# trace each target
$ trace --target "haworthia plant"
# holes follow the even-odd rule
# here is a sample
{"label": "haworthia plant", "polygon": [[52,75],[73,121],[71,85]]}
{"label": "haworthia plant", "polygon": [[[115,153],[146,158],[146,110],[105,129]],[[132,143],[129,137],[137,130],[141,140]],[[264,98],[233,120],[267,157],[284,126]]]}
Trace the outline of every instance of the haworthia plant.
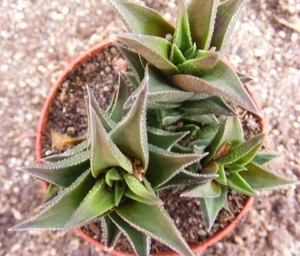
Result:
{"label": "haworthia plant", "polygon": [[[258,189],[266,189],[275,188],[296,183],[297,182],[276,175],[264,169],[260,164],[264,164],[275,157],[275,156],[258,153],[265,136],[264,134],[258,134],[244,142],[243,130],[240,122],[237,117],[228,117],[225,121],[216,127],[218,129],[210,129],[209,134],[207,129],[199,130],[195,140],[191,142],[192,147],[188,145],[185,147],[190,149],[190,152],[193,152],[193,146],[202,147],[206,145],[206,150],[211,153],[200,161],[201,167],[200,174],[216,174],[216,178],[204,184],[198,184],[189,188],[189,189],[182,193],[182,196],[200,198],[203,211],[207,224],[208,230],[212,227],[217,216],[220,210],[227,205],[227,191],[231,189],[245,195],[260,199],[259,195],[254,191]],[[211,138],[207,140],[198,140],[198,138]],[[204,135],[200,135],[203,131]]]}
{"label": "haworthia plant", "polygon": [[49,184],[42,209],[39,213],[17,225],[11,230],[22,230],[41,229],[60,230],[63,234],[71,229],[96,221],[100,221],[105,246],[110,250],[115,246],[121,234],[126,236],[136,254],[142,256],[150,254],[151,239],[156,239],[178,253],[185,256],[194,255],[165,208],[159,192],[165,189],[180,190],[181,197],[198,198],[207,224],[207,230],[211,229],[221,209],[231,211],[227,200],[229,191],[234,190],[238,193],[260,199],[257,190],[275,188],[298,183],[269,172],[263,165],[271,160],[276,156],[260,151],[266,134],[257,134],[245,141],[242,126],[235,107],[237,105],[259,116],[260,112],[243,86],[242,81],[249,81],[248,77],[232,69],[223,58],[236,21],[246,0],[229,0],[221,2],[217,0],[191,0],[187,7],[183,0],[178,0],[178,15],[175,28],[156,11],[127,0],[110,0],[131,33],[116,36],[124,43],[115,43],[130,65],[132,71],[124,75],[127,79],[121,76],[109,107],[105,110],[100,108],[96,98],[88,87],[86,100],[88,119],[88,131],[86,136],[69,141],[68,144],[78,144],[62,153],[56,154],[42,159],[42,164],[18,169],[45,181]]}
{"label": "haworthia plant", "polygon": [[[229,0],[220,4],[218,0],[191,0],[187,8],[182,0],[178,0],[178,13],[176,26],[172,27],[165,19],[154,10],[127,0],[109,0],[116,9],[130,32],[116,37],[129,47],[119,46],[132,68],[134,76],[130,76],[132,80],[136,79],[135,85],[139,83],[144,74],[145,61],[153,66],[152,71],[157,78],[152,80],[150,75],[149,90],[160,94],[161,98],[169,98],[170,92],[174,95],[177,102],[191,98],[191,94],[217,96],[241,106],[257,115],[261,115],[242,83],[240,74],[236,72],[221,59],[227,47],[235,24],[246,0]],[[162,102],[156,98],[152,98],[149,102]],[[154,30],[152,24],[156,26]]]}
{"label": "haworthia plant", "polygon": [[[149,238],[157,239],[182,255],[194,255],[163,207],[161,199],[156,195],[157,187],[162,186],[187,167],[203,158],[206,154],[183,154],[170,152],[170,148],[187,133],[171,133],[155,128],[147,128],[146,122],[147,108],[148,79],[145,78],[134,98],[133,103],[129,110],[123,112],[123,117],[116,113],[125,102],[121,95],[117,93],[107,111],[101,110],[92,93],[88,87],[88,107],[89,127],[86,141],[63,153],[45,158],[43,164],[31,167],[18,168],[50,183],[47,198],[47,202],[40,213],[14,227],[13,230],[45,229],[60,230],[64,233],[71,229],[85,225],[100,218],[104,218],[103,232],[107,232],[107,239],[106,243],[112,246],[119,232],[125,233],[138,255],[149,255]],[[202,182],[213,179],[216,175],[200,175]],[[126,85],[121,78],[117,91],[124,92]],[[169,146],[158,147],[160,140],[165,141]],[[148,141],[148,134],[150,135],[153,146]],[[168,225],[168,229],[160,224]]]}

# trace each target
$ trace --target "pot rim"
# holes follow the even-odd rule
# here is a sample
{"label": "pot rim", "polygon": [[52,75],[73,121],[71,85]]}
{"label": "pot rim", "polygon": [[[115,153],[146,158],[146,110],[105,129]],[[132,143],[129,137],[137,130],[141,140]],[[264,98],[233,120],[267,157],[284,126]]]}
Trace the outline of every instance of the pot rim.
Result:
{"label": "pot rim", "polygon": [[[42,155],[43,135],[45,134],[47,121],[49,116],[49,109],[53,103],[55,97],[58,89],[61,85],[66,79],[69,73],[74,72],[81,64],[101,51],[106,47],[112,44],[113,41],[109,39],[106,39],[97,44],[79,56],[69,63],[63,72],[51,88],[42,109],[39,121],[37,130],[36,143],[35,145],[36,149],[36,161],[41,164]],[[219,241],[234,229],[235,227],[242,219],[248,211],[254,201],[252,197],[248,197],[244,206],[242,210],[230,224],[218,232],[213,236],[202,242],[199,242],[199,244],[191,246],[192,251],[196,253],[214,244]],[[93,238],[87,234],[80,228],[75,228],[76,233],[89,242],[104,251],[108,251],[113,255],[118,256],[131,256],[136,254],[122,252],[115,249],[109,251],[106,246]],[[247,91],[248,91],[259,110],[261,110],[260,105],[257,100],[249,85],[245,83],[245,87]],[[179,254],[173,251],[168,251],[155,254],[153,255],[160,256],[174,256]],[[262,117],[257,116],[263,131],[265,131],[265,125],[264,121]],[[46,181],[42,181],[43,190],[46,191],[48,185]]]}
{"label": "pot rim", "polygon": [[38,124],[36,139],[35,148],[36,146],[36,160],[39,164],[43,158],[42,153],[42,149],[43,135],[45,134],[47,121],[49,116],[49,110],[52,105],[58,89],[61,85],[66,79],[69,74],[75,71],[78,67],[80,65],[90,58],[92,57],[109,45],[113,43],[110,39],[106,39],[97,44],[76,58],[68,64],[62,74],[58,78],[54,84],[51,88],[46,99],[43,106]]}

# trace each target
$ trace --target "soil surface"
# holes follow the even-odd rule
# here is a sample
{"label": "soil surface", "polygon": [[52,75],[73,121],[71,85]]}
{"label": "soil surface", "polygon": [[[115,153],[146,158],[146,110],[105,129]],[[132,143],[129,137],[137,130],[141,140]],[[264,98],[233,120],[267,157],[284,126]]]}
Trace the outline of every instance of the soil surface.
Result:
{"label": "soil surface", "polygon": [[[23,173],[16,171],[16,167],[32,165],[35,160],[34,148],[36,128],[42,105],[53,83],[65,66],[67,61],[74,58],[94,44],[107,37],[124,29],[120,20],[106,0],[88,0],[84,1],[68,0],[55,0],[46,4],[43,0],[26,1],[2,0],[0,6],[0,79],[1,83],[0,90],[0,157],[0,255],[110,255],[101,252],[71,232],[62,237],[56,232],[9,232],[8,229],[38,210],[43,195],[37,193],[42,190],[40,182]],[[242,71],[253,78],[252,87],[262,106],[267,125],[269,151],[276,153],[280,156],[269,165],[269,169],[287,177],[300,179],[300,70],[300,21],[300,3],[296,0],[255,0],[248,2],[238,23],[229,48],[226,54],[231,62]],[[259,256],[272,255],[300,255],[300,186],[269,192],[261,192],[262,202],[255,202],[249,213],[234,232],[215,245],[198,254],[207,256],[214,255],[255,255]],[[173,23],[177,1],[154,1],[148,0],[147,4],[161,11]]]}

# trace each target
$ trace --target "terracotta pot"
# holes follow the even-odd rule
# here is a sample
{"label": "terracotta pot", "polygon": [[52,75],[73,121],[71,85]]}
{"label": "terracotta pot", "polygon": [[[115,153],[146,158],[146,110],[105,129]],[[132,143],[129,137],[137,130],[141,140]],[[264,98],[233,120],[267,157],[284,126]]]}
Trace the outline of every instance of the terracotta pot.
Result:
{"label": "terracotta pot", "polygon": [[[90,58],[94,56],[112,43],[110,40],[106,40],[96,45],[80,56],[71,62],[64,71],[62,75],[58,78],[56,82],[53,86],[44,104],[39,122],[37,131],[36,144],[36,161],[40,163],[41,162],[42,154],[43,137],[46,131],[46,126],[48,119],[49,114],[49,110],[52,105],[58,89],[61,85],[66,79],[69,73],[75,72],[76,68]],[[214,235],[213,237],[209,238],[205,241],[191,247],[194,252],[198,252],[212,245],[220,240],[235,228],[236,225],[238,224],[248,211],[253,201],[253,197],[248,197],[246,201],[245,205],[243,209],[229,225]],[[92,244],[98,247],[102,250],[106,249],[104,245],[91,237],[79,228],[75,229],[76,233]],[[113,249],[110,253],[117,256],[133,255],[135,254],[124,253]],[[168,251],[170,252],[165,252],[156,254],[154,255],[161,256],[166,256],[179,255],[172,251]],[[260,117],[258,117],[263,131],[265,130],[263,119]],[[246,88],[251,95],[254,96],[249,86],[246,85]],[[46,192],[48,185],[46,182],[43,182],[43,187]],[[257,103],[254,97],[253,98],[256,103]]]}

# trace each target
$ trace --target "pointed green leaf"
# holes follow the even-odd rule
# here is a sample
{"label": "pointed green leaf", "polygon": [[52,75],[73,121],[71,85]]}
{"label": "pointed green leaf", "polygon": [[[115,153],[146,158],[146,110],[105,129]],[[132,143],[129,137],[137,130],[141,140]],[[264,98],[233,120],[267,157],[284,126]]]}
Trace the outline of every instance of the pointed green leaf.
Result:
{"label": "pointed green leaf", "polygon": [[244,165],[234,164],[236,163],[232,164],[226,166],[227,171],[232,172],[236,172],[247,171],[247,169]]}
{"label": "pointed green leaf", "polygon": [[123,154],[113,142],[106,131],[99,118],[92,104],[89,104],[89,111],[91,140],[91,160],[90,158],[92,173],[94,177],[96,177],[107,168],[115,166],[119,166],[131,173],[133,172],[132,167],[131,161]]}
{"label": "pointed green leaf", "polygon": [[126,82],[122,76],[120,74],[119,79],[119,81],[118,86],[115,91],[116,95],[115,101],[113,106],[112,107],[109,117],[110,117],[110,119],[117,123],[122,120],[126,112],[124,109],[124,105],[126,101],[129,96],[129,91],[128,91]]}
{"label": "pointed green leaf", "polygon": [[112,168],[106,173],[105,177],[105,181],[108,186],[111,187],[113,186],[113,182],[116,181],[118,181],[122,179],[122,178],[117,168]]}
{"label": "pointed green leaf", "polygon": [[[193,148],[193,153],[196,154],[203,154],[205,150],[206,146],[205,145],[201,146],[194,145]],[[198,168],[197,169],[198,171]]]}
{"label": "pointed green leaf", "polygon": [[196,134],[194,139],[193,142],[190,143],[190,145],[202,146],[203,144],[206,148],[207,147],[216,135],[219,129],[221,124],[218,123],[214,125],[208,125],[203,128]]}
{"label": "pointed green leaf", "polygon": [[181,117],[181,118],[183,121],[194,122],[199,124],[214,125],[218,123],[218,119],[212,114],[196,115],[192,113],[186,112]]}
{"label": "pointed green leaf", "polygon": [[242,172],[239,173],[242,178],[254,189],[259,189],[257,190],[266,189],[273,189],[278,188],[289,185],[295,184],[299,184],[299,182],[297,181],[278,176],[278,175],[268,171],[256,164],[252,162],[251,161],[246,167],[248,171]]}
{"label": "pointed green leaf", "polygon": [[134,201],[121,205],[116,209],[116,213],[133,227],[151,237],[161,242],[180,254],[187,256],[193,256],[193,253],[182,237],[171,219],[166,212],[162,206],[156,205],[147,205]]}
{"label": "pointed green leaf", "polygon": [[188,141],[189,140],[193,137],[194,137],[196,133],[200,130],[200,127],[198,125],[192,124],[187,124],[182,127],[177,129],[179,131],[184,132],[188,132],[188,133],[184,138],[184,140]]}
{"label": "pointed green leaf", "polygon": [[148,241],[147,237],[144,233],[139,231],[123,220],[119,215],[114,212],[113,212],[109,214],[109,218],[113,221],[127,238],[131,245],[137,255],[149,255],[150,248],[150,244]]}
{"label": "pointed green leaf", "polygon": [[198,101],[187,101],[179,107],[182,109],[186,111],[187,112],[196,114],[200,115],[207,114],[234,115],[237,115],[234,111],[230,106],[226,104],[224,100],[218,97],[212,97]]}
{"label": "pointed green leaf", "polygon": [[187,11],[183,0],[179,0],[179,3],[177,21],[176,26],[173,38],[173,42],[183,53],[192,47],[192,42],[190,29],[188,20]]}
{"label": "pointed green leaf", "polygon": [[260,112],[257,108],[254,102],[244,87],[241,83],[238,77],[234,71],[222,61],[220,59],[217,64],[210,70],[202,74],[201,77],[191,76],[193,75],[182,74],[174,75],[170,77],[173,82],[180,88],[186,91],[193,92],[197,92],[209,94],[213,96],[217,96],[222,97],[230,101],[243,107],[256,115],[261,116]]}
{"label": "pointed green leaf", "polygon": [[264,152],[258,152],[252,160],[252,162],[257,164],[259,165],[263,165],[276,158],[277,156],[277,155]]}
{"label": "pointed green leaf", "polygon": [[186,51],[184,52],[184,56],[186,60],[193,59],[195,56],[197,48],[196,44],[194,43],[192,47]]}
{"label": "pointed green leaf", "polygon": [[61,230],[74,212],[80,204],[88,192],[93,186],[95,182],[89,170],[87,170],[69,187],[59,192],[57,196],[49,202],[45,208],[39,213],[30,219],[23,222],[12,228],[12,230],[43,230],[47,229],[54,230]]}
{"label": "pointed green leaf", "polygon": [[67,149],[67,150],[62,153],[57,154],[48,156],[40,160],[43,162],[56,162],[60,160],[62,160],[69,157],[81,152],[87,149],[89,145],[89,141],[88,140],[84,140],[84,141],[77,145],[73,147]]}
{"label": "pointed green leaf", "polygon": [[199,146],[204,145],[207,147],[216,136],[221,127],[222,123],[216,122],[215,124],[209,125],[204,126],[196,135],[193,142],[190,144],[194,145],[198,145]]}
{"label": "pointed green leaf", "polygon": [[147,189],[138,179],[131,175],[127,173],[123,173],[123,176],[126,183],[129,189],[134,193],[140,197],[141,197],[155,204],[162,204],[161,200],[153,193],[152,192],[147,190]]}
{"label": "pointed green leaf", "polygon": [[219,197],[215,198],[204,198],[200,199],[202,208],[207,225],[209,230],[211,229],[219,212],[223,206],[227,199],[227,191],[226,187],[222,186],[220,186],[221,190],[221,193]]}
{"label": "pointed green leaf", "polygon": [[223,165],[235,163],[237,164],[244,165],[251,161],[251,160],[262,145],[265,135],[266,134],[259,134],[240,144],[234,146],[230,148],[229,153],[221,157],[217,160],[217,163]]}
{"label": "pointed green leaf", "polygon": [[[187,9],[191,32],[193,41],[197,43],[197,48],[206,50],[210,47],[211,38],[213,33],[216,14],[219,1],[217,0],[192,0],[189,5]],[[200,13],[198,13],[201,12],[201,16]]]}
{"label": "pointed green leaf", "polygon": [[148,102],[167,102],[168,104],[178,102],[183,102],[189,99],[194,101],[210,97],[210,95],[200,93],[188,92],[177,88],[171,85],[169,81],[163,76],[160,71],[151,65],[147,65],[146,68],[149,74]]}
{"label": "pointed green leaf", "polygon": [[203,154],[205,151],[207,147],[207,144],[205,143],[201,144],[203,143],[199,141],[194,142],[196,141],[191,142],[193,143],[189,143],[189,147],[192,147],[193,149],[193,153],[198,154]]}
{"label": "pointed green leaf", "polygon": [[84,151],[77,154],[56,162],[45,163],[41,165],[37,165],[32,167],[21,167],[17,169],[28,173],[38,178],[46,181],[49,183],[63,187],[67,187],[71,184],[84,172],[90,167],[89,159],[89,155],[90,155],[89,151]]}
{"label": "pointed green leaf", "polygon": [[147,126],[156,127],[154,128],[162,129],[162,124],[160,118],[158,118],[158,116],[157,111],[152,109],[148,109],[147,112]]}
{"label": "pointed green leaf", "polygon": [[181,64],[186,61],[186,60],[183,54],[179,48],[174,44],[173,44],[171,49],[170,60],[174,65],[176,65]]}
{"label": "pointed green leaf", "polygon": [[183,114],[182,111],[174,110],[173,109],[167,110],[163,110],[163,109],[159,112],[161,112],[161,118],[162,124],[163,126],[167,126],[173,124],[179,120],[182,119]]}
{"label": "pointed green leaf", "polygon": [[209,153],[210,152],[209,156],[204,160],[207,162],[214,158],[215,159],[217,158],[216,154],[221,147],[227,143],[230,143],[230,146],[233,147],[238,144],[242,143],[243,139],[243,130],[239,118],[235,117],[227,117],[225,121],[221,125],[218,132],[214,138],[211,142],[208,148]]}
{"label": "pointed green leaf", "polygon": [[165,183],[157,189],[164,189],[172,187],[181,187],[185,185],[193,185],[202,184],[216,178],[218,176],[215,174],[201,174],[192,172],[185,170],[183,170],[167,182]]}
{"label": "pointed green leaf", "polygon": [[[101,122],[103,127],[104,127],[106,132],[108,132],[115,126],[115,122],[112,121],[109,116],[107,112],[100,108],[99,104],[98,104],[94,95],[87,85],[88,99],[88,108],[93,110],[95,114]],[[91,116],[90,119],[89,121],[91,121]],[[90,110],[89,113],[87,114],[90,114]]]}
{"label": "pointed green leaf", "polygon": [[[242,178],[242,176],[238,173],[234,172],[236,173],[230,173],[229,177],[228,175],[227,178],[227,185],[232,189],[238,192],[246,195],[251,196],[259,200],[260,200],[260,198],[255,192],[252,187],[248,184],[246,180]],[[244,173],[248,173],[248,170],[247,172]]]}
{"label": "pointed green leaf", "polygon": [[112,98],[108,106],[105,111],[106,111],[107,114],[108,112],[108,116],[110,115],[113,108],[116,102],[117,89],[117,87],[113,93]]}
{"label": "pointed green leaf", "polygon": [[[131,72],[123,72],[124,77],[129,81],[130,85],[132,85],[133,88],[136,89],[138,88],[140,84],[140,80]],[[125,106],[124,108],[126,109]]]}
{"label": "pointed green leaf", "polygon": [[102,232],[105,246],[109,249],[107,250],[113,249],[117,241],[121,234],[121,231],[114,223],[109,217],[109,215],[107,215],[103,217],[101,222]]}
{"label": "pointed green leaf", "polygon": [[219,183],[223,185],[227,186],[227,177],[225,172],[224,165],[218,165],[219,169],[218,167],[218,173],[217,171],[218,176],[215,180]]}
{"label": "pointed green leaf", "polygon": [[227,186],[232,189],[236,191],[245,195],[251,196],[259,200],[261,200],[259,196],[257,195],[253,189],[247,182],[240,174],[242,172],[236,173],[238,172],[233,172],[228,176],[227,177]]}
{"label": "pointed green leaf", "polygon": [[203,56],[194,59],[188,60],[181,64],[177,65],[178,69],[179,69],[180,73],[185,74],[193,75],[197,77],[201,77],[203,73],[204,73],[212,69],[218,63],[219,59],[219,53],[217,52],[203,52],[202,54]]}
{"label": "pointed green leaf", "polygon": [[150,201],[148,197],[140,196],[136,194],[131,190],[129,189],[127,189],[124,194],[125,194],[126,197],[132,200],[145,204],[150,205],[154,205],[161,204],[163,203],[156,198],[155,199],[154,201],[153,197]]}
{"label": "pointed green leaf", "polygon": [[146,170],[148,163],[148,146],[147,142],[146,119],[147,91],[148,83],[147,77],[142,83],[140,90],[136,98],[132,107],[124,118],[115,127],[111,132],[111,137],[114,142],[122,152],[132,159],[132,161],[136,159],[140,161],[144,170]]}
{"label": "pointed green leaf", "polygon": [[121,44],[115,43],[113,44],[116,45],[122,54],[130,65],[131,69],[134,73],[137,80],[140,82],[143,80],[145,71],[144,68],[144,66],[142,65],[140,57],[138,53],[130,49]]}
{"label": "pointed green leaf", "polygon": [[220,4],[217,10],[217,15],[216,17],[214,30],[211,43],[211,47],[216,47],[218,51],[222,54],[224,53],[226,49],[234,29],[234,27],[241,13],[243,7],[246,1],[247,0],[228,0]]}
{"label": "pointed green leaf", "polygon": [[113,193],[106,190],[104,178],[100,180],[98,180],[94,186],[85,197],[81,203],[68,221],[64,227],[63,232],[65,233],[70,230],[74,228],[82,226],[89,223],[96,219],[97,219],[110,210],[114,207],[114,202]]}
{"label": "pointed green leaf", "polygon": [[186,153],[190,154],[191,153],[192,155],[193,151],[194,147],[193,147],[189,145],[187,145],[183,146],[178,143],[176,143],[173,147],[171,151],[175,153]]}
{"label": "pointed green leaf", "polygon": [[124,181],[117,181],[119,182],[115,182],[114,187],[114,203],[117,207],[118,206],[122,199],[126,189],[126,185]]}
{"label": "pointed green leaf", "polygon": [[222,208],[226,210],[230,215],[232,217],[234,217],[234,215],[231,210],[229,204],[227,200],[226,200],[223,205]]}
{"label": "pointed green leaf", "polygon": [[189,133],[187,132],[179,132],[175,133],[166,131],[148,126],[147,128],[148,142],[148,143],[161,148],[169,151],[174,145],[186,135]]}
{"label": "pointed green leaf", "polygon": [[167,74],[174,74],[178,73],[178,69],[173,63],[168,60],[170,52],[171,52],[172,44],[168,41],[166,39],[157,37],[144,35],[126,34],[117,35],[119,39],[132,48],[146,59],[148,62]]}
{"label": "pointed green leaf", "polygon": [[147,179],[151,184],[153,188],[157,188],[165,183],[185,168],[190,165],[194,163],[204,157],[204,155],[186,154],[179,154],[170,152],[151,145],[149,145],[149,164],[148,169],[146,175]]}
{"label": "pointed green leaf", "polygon": [[[237,161],[236,160],[235,164],[240,165],[245,165],[249,163],[254,158],[257,153],[261,148],[263,143],[264,137],[265,139],[265,134],[261,134],[262,143],[258,143],[256,147],[254,145],[253,148],[251,150]],[[258,141],[259,141],[258,137],[257,140]],[[248,143],[251,144],[251,142]],[[244,146],[246,147],[245,144]],[[245,149],[240,149],[243,150]],[[259,136],[258,134],[257,136]],[[253,140],[255,140],[254,138]],[[248,146],[250,146],[249,144]],[[253,141],[252,142],[253,144]]]}
{"label": "pointed green leaf", "polygon": [[49,184],[45,195],[43,201],[44,203],[48,201],[54,197],[57,193],[59,191],[60,187],[52,184]]}
{"label": "pointed green leaf", "polygon": [[138,34],[154,35],[155,36],[164,37],[168,34],[173,35],[174,31],[174,27],[167,22],[159,13],[152,9],[137,4],[131,1],[121,0],[110,0],[110,1],[116,9],[120,15],[128,29]]}
{"label": "pointed green leaf", "polygon": [[164,102],[171,103],[182,102],[194,96],[194,92],[187,92],[179,89],[170,85],[169,81],[163,76],[159,72],[157,69],[152,66],[147,65],[147,67],[149,74],[149,88],[148,92],[149,98],[149,102]]}
{"label": "pointed green leaf", "polygon": [[216,198],[220,196],[221,194],[221,190],[220,185],[213,181],[208,181],[203,184],[201,184],[190,189],[182,193],[181,196],[185,197],[204,198]]}

